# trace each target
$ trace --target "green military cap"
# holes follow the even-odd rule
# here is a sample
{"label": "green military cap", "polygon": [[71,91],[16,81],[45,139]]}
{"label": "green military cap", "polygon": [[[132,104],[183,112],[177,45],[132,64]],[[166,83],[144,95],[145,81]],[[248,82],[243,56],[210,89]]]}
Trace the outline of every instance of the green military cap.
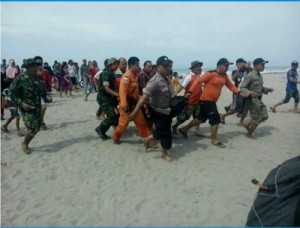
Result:
{"label": "green military cap", "polygon": [[37,67],[37,64],[34,60],[33,58],[28,58],[30,59],[25,59],[23,62],[22,66],[20,67],[25,68],[29,68],[27,67],[32,66],[36,65]]}
{"label": "green military cap", "polygon": [[108,66],[115,63],[119,63],[119,60],[115,59],[117,58],[112,57],[113,58],[109,58],[107,62],[107,65],[105,66]]}

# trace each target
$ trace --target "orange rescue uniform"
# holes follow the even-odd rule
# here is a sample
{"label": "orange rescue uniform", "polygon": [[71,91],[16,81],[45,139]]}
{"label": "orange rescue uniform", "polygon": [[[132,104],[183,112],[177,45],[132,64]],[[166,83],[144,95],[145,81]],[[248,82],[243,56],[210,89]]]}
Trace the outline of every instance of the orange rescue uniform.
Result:
{"label": "orange rescue uniform", "polygon": [[241,91],[240,90],[234,86],[230,80],[227,75],[220,75],[216,72],[215,71],[213,72],[207,72],[202,76],[195,81],[189,90],[189,92],[193,94],[193,92],[198,91],[202,83],[204,83],[204,88],[202,92],[200,97],[200,101],[206,101],[217,102],[221,94],[222,88],[225,85],[233,92],[237,94]]}
{"label": "orange rescue uniform", "polygon": [[[118,142],[122,135],[126,130],[128,126],[129,122],[128,118],[128,114],[132,112],[140,97],[139,92],[138,79],[135,75],[131,70],[127,70],[122,76],[120,81],[119,92],[120,102],[118,106],[119,113],[120,115],[118,125],[115,130],[113,134],[113,141]],[[138,130],[141,137],[146,141],[152,137],[151,133],[147,125],[143,114],[140,109],[137,114],[133,120]]]}

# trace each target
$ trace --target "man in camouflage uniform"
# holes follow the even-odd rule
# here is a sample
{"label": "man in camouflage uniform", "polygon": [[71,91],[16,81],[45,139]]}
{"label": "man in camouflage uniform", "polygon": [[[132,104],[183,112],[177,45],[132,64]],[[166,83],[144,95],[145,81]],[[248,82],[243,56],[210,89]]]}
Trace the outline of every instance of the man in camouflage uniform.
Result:
{"label": "man in camouflage uniform", "polygon": [[115,90],[115,78],[114,71],[116,71],[118,67],[119,61],[115,58],[109,58],[106,66],[101,73],[99,79],[99,86],[98,90],[97,101],[105,114],[106,114],[106,117],[95,130],[102,139],[103,140],[109,139],[112,137],[107,136],[106,133],[111,126],[118,126],[118,116],[117,106],[119,94]]}
{"label": "man in camouflage uniform", "polygon": [[243,125],[247,131],[247,137],[254,139],[253,133],[259,124],[264,121],[268,119],[268,114],[267,109],[265,105],[262,100],[263,94],[268,94],[269,92],[273,92],[273,88],[268,88],[263,86],[263,78],[260,72],[264,72],[265,64],[269,62],[261,58],[256,58],[253,63],[255,69],[245,76],[240,86],[240,89],[247,97],[245,106],[249,109],[251,119],[248,123]]}
{"label": "man in camouflage uniform", "polygon": [[20,109],[27,132],[25,134],[24,140],[21,145],[23,152],[27,154],[31,154],[31,150],[28,146],[31,141],[36,134],[40,129],[42,123],[41,114],[41,98],[48,102],[52,102],[51,96],[47,95],[46,88],[40,77],[37,76],[38,65],[33,58],[29,59],[26,59],[21,67],[26,69],[25,73],[15,78],[9,89],[9,96],[11,100],[16,107]]}

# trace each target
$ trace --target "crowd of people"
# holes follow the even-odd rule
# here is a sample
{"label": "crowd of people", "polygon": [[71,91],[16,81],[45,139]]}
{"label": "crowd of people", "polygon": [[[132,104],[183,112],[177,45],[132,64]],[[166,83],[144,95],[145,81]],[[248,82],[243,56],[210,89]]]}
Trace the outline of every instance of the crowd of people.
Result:
{"label": "crowd of people", "polygon": [[[92,92],[97,92],[97,102],[99,106],[96,115],[101,121],[95,131],[102,140],[111,140],[118,145],[130,122],[133,121],[143,142],[146,149],[157,147],[158,140],[162,148],[162,158],[168,161],[174,160],[171,153],[173,135],[180,133],[183,137],[187,139],[189,129],[195,127],[195,134],[201,137],[200,125],[208,120],[211,132],[211,144],[221,148],[227,147],[217,138],[219,124],[225,124],[225,118],[230,115],[235,114],[241,119],[237,125],[245,127],[247,137],[255,139],[254,132],[260,123],[268,119],[267,107],[262,100],[263,94],[273,93],[273,89],[264,86],[262,73],[268,61],[257,57],[253,62],[253,66],[242,58],[236,59],[236,70],[232,71],[231,80],[227,74],[229,67],[233,63],[224,58],[219,59],[216,65],[216,69],[202,73],[203,62],[196,60],[191,62],[190,71],[180,84],[178,73],[172,71],[173,61],[166,56],[159,57],[153,65],[151,60],[146,60],[141,68],[139,58],[134,56],[127,59],[123,57],[117,59],[113,57],[105,59],[103,69],[99,68],[97,62],[83,59],[81,66],[72,60],[61,62],[55,61],[52,67],[39,56],[32,58],[24,59],[20,69],[12,58],[7,67],[5,58],[1,62],[1,120],[4,120],[4,108],[9,108],[11,115],[1,127],[2,132],[8,133],[8,125],[16,118],[17,135],[24,137],[21,147],[26,154],[31,154],[29,144],[40,129],[47,129],[44,119],[48,104],[52,102],[51,92],[54,88],[61,96],[73,97],[73,92],[78,92],[81,87],[85,95],[84,100],[87,101],[89,96]],[[276,113],[276,107],[289,102],[294,97],[294,111],[297,112],[299,97],[297,86],[299,82],[297,73],[298,61],[293,61],[287,75],[286,98],[269,108]],[[217,103],[224,85],[233,92],[231,104],[225,107],[225,113],[220,114],[217,107]],[[20,130],[20,112],[26,129],[25,133]],[[105,134],[113,126],[113,132],[112,136]],[[178,127],[193,117],[189,123],[178,129]],[[250,115],[250,120],[245,120],[248,111]],[[179,95],[184,89],[184,96]],[[171,124],[175,118],[175,124]]]}

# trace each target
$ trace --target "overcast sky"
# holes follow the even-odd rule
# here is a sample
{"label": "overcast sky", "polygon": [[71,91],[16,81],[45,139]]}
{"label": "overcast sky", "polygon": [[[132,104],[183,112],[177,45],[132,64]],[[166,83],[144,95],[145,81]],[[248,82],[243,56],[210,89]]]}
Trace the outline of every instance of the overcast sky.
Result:
{"label": "overcast sky", "polygon": [[292,60],[300,60],[300,31],[299,27],[300,15],[300,2],[12,2],[1,2],[1,57],[6,59],[15,58],[18,64],[25,58],[41,55],[48,62],[52,65],[54,60],[65,61],[72,59],[81,63],[83,58],[98,61],[101,68],[106,57],[123,57],[138,56],[142,62],[149,59],[155,62],[160,55],[166,55],[174,61],[174,68],[184,68],[189,67],[192,60],[200,60],[204,62],[204,67],[214,67],[219,58],[226,57],[233,62],[240,56],[252,62],[256,57],[262,57],[270,61],[269,66],[289,66]]}

